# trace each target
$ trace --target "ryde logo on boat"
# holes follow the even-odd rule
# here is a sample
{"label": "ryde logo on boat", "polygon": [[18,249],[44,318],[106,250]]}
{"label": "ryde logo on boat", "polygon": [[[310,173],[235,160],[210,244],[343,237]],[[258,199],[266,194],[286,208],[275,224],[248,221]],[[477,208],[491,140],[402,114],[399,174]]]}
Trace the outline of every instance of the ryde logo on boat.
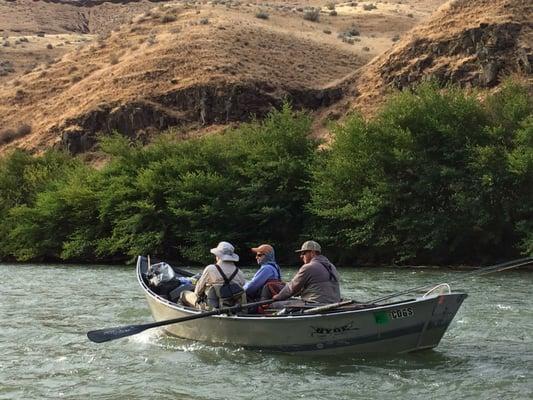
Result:
{"label": "ryde logo on boat", "polygon": [[311,326],[312,330],[311,337],[317,336],[321,337],[320,336],[324,337],[329,336],[338,336],[350,331],[354,330],[358,330],[359,328],[353,326],[353,322],[345,325],[337,327],[317,327]]}

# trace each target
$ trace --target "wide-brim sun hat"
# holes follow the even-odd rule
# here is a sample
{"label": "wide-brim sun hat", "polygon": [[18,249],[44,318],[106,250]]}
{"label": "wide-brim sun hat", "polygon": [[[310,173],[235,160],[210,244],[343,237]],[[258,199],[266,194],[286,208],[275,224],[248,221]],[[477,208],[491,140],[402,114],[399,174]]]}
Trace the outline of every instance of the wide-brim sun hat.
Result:
{"label": "wide-brim sun hat", "polygon": [[227,242],[222,241],[218,244],[216,248],[213,248],[209,251],[223,261],[232,261],[236,262],[239,261],[239,257],[234,251],[234,246]]}
{"label": "wide-brim sun hat", "polygon": [[315,241],[311,240],[310,240],[303,243],[300,249],[294,251],[297,253],[300,253],[306,251],[315,251],[320,253],[321,252],[321,248],[320,244]]}

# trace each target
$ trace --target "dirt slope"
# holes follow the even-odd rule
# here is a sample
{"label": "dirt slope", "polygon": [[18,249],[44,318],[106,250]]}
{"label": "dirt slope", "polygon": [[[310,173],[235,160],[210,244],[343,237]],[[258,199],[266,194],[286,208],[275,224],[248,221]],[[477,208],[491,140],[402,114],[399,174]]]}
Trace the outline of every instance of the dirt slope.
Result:
{"label": "dirt slope", "polygon": [[[0,64],[0,70],[8,71],[0,80],[0,152],[16,147],[39,151],[49,146],[64,147],[75,153],[91,149],[96,133],[116,130],[131,136],[146,138],[170,126],[181,126],[183,132],[208,131],[213,127],[247,119],[254,114],[260,116],[289,97],[296,107],[315,109],[330,105],[341,98],[343,87],[337,83],[391,46],[405,32],[427,17],[443,0],[404,0],[377,2],[272,1],[268,3],[245,3],[229,0],[166,2],[149,11],[155,5],[146,1],[117,3],[63,1],[55,2],[17,0],[0,3],[0,26],[4,35]],[[315,21],[304,18],[312,9],[319,14]],[[138,11],[147,11],[142,16],[132,17]],[[267,18],[258,18],[259,12],[265,13]]]}
{"label": "dirt slope", "polygon": [[85,150],[96,132],[117,130],[130,135],[144,134],[146,130],[190,123],[207,124],[241,120],[251,114],[262,115],[273,106],[279,105],[284,97],[291,97],[296,107],[314,108],[330,104],[341,96],[338,89],[327,86],[332,76],[343,76],[363,64],[355,55],[305,38],[295,41],[292,35],[251,16],[235,15],[232,11],[200,13],[182,6],[168,6],[142,16],[109,37],[65,56],[56,63],[36,69],[0,92],[0,123],[15,130],[31,115],[31,133],[15,141],[17,146],[32,148],[61,143],[74,152]]}
{"label": "dirt slope", "polygon": [[402,89],[431,77],[441,82],[451,82],[466,86],[489,88],[497,86],[503,77],[513,74],[519,74],[530,80],[533,67],[533,3],[528,0],[455,0],[445,4],[429,19],[415,28],[392,48],[346,79],[344,88],[351,93],[347,100],[351,107],[370,113],[383,99],[383,94],[393,88]]}

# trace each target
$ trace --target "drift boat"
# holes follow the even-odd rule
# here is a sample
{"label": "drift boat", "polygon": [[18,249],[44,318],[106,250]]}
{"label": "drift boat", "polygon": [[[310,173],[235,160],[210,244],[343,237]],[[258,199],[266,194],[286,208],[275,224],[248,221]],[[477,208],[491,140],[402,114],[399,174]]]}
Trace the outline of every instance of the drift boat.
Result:
{"label": "drift boat", "polygon": [[[404,353],[433,348],[437,346],[467,295],[466,293],[453,293],[447,284],[438,285],[423,296],[386,304],[348,304],[341,302],[337,308],[319,307],[295,313],[254,314],[246,313],[211,315],[204,318],[195,317],[206,312],[170,301],[151,287],[148,280],[148,258],[139,255],[136,268],[138,281],[144,293],[154,319],[158,321],[187,317],[193,320],[162,326],[167,333],[177,337],[218,345],[228,345],[250,349],[276,352],[326,354],[347,353]],[[173,269],[179,274],[181,270]]]}

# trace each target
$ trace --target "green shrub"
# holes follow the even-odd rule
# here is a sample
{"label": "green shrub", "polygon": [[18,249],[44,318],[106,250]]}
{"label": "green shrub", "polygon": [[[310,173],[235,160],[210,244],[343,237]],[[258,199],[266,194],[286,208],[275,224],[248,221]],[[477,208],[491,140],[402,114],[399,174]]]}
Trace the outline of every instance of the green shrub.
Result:
{"label": "green shrub", "polygon": [[[58,179],[69,170],[75,167],[78,163],[69,156],[55,151],[49,151],[38,157],[32,156],[20,150],[16,150],[0,159],[0,186],[2,190],[0,196],[0,217],[3,222],[0,226],[0,260],[13,256],[22,260],[34,259],[41,255],[32,248],[41,245],[39,238],[45,239],[45,235],[49,233],[45,228],[30,218],[28,210],[32,210],[40,194],[48,190],[54,190]],[[46,232],[40,236],[28,232],[29,228]],[[25,238],[20,231],[28,234]],[[28,244],[31,249],[24,248]]]}
{"label": "green shrub", "polygon": [[[308,200],[305,182],[308,178],[307,165],[316,145],[307,139],[310,127],[310,119],[303,115],[293,115],[287,105],[281,111],[272,113],[261,123],[257,122],[243,126],[222,136],[206,138],[177,144],[174,150],[175,155],[147,171],[143,180],[150,188],[150,193],[159,190],[164,191],[166,199],[166,208],[172,222],[170,241],[182,257],[195,260],[206,260],[206,243],[214,244],[223,238],[245,246],[246,250],[255,243],[269,240],[284,248],[293,246],[300,232],[303,219],[300,211]],[[152,187],[154,182],[166,182],[161,188]]]}
{"label": "green shrub", "polygon": [[320,18],[320,10],[318,9],[306,9],[305,11],[304,9],[303,19],[308,20],[314,22],[318,22]]}
{"label": "green shrub", "polygon": [[[99,171],[82,165],[71,158],[54,153],[41,157],[34,157],[18,152],[3,161],[0,171],[0,184],[11,190],[2,191],[0,204],[5,223],[0,236],[2,256],[25,260],[52,259],[75,260],[108,260],[129,259],[139,254],[154,254],[168,258],[178,258],[194,261],[207,261],[211,259],[208,249],[222,239],[232,241],[239,247],[244,260],[251,258],[250,247],[264,241],[273,242],[283,254],[296,246],[303,222],[302,209],[309,199],[306,185],[309,175],[307,167],[318,143],[307,139],[310,129],[309,116],[293,113],[286,104],[282,110],[271,113],[264,121],[247,124],[219,136],[175,142],[164,136],[151,145],[143,147],[117,135],[101,139],[100,148],[113,159]],[[40,177],[30,186],[30,175]]]}
{"label": "green shrub", "polygon": [[210,256],[206,248],[224,239],[249,247],[264,239],[286,245],[298,235],[302,220],[299,211],[308,200],[304,182],[307,178],[306,166],[315,146],[306,138],[310,124],[308,117],[294,115],[286,105],[282,111],[272,113],[265,121],[245,125],[224,135],[173,143],[164,137],[154,144],[143,149],[129,146],[124,140],[105,143],[104,148],[116,158],[103,172],[108,183],[101,193],[101,218],[111,221],[111,236],[101,241],[100,252],[133,255],[150,252],[197,261],[207,261]]}
{"label": "green shrub", "polygon": [[338,252],[346,259],[357,259],[363,262],[440,263],[467,262],[516,255],[519,248],[527,252],[531,245],[531,224],[527,218],[533,210],[531,191],[531,125],[523,118],[531,113],[526,94],[515,87],[482,105],[474,94],[469,95],[457,88],[440,89],[432,83],[425,83],[412,92],[401,93],[393,97],[374,120],[368,121],[357,115],[335,128],[335,137],[331,149],[322,154],[320,163],[316,164],[313,175],[310,210],[316,218],[314,224],[317,237],[338,247]]}
{"label": "green shrub", "polygon": [[261,19],[269,19],[269,13],[263,10],[260,10],[256,12],[255,17]]}
{"label": "green shrub", "polygon": [[372,121],[355,114],[334,128],[331,147],[318,151],[318,142],[309,138],[311,121],[308,115],[293,112],[288,105],[264,118],[215,136],[176,142],[169,133],[145,147],[117,134],[100,140],[100,148],[112,160],[98,171],[68,155],[51,150],[37,157],[18,150],[0,158],[0,259],[101,261],[128,260],[139,254],[199,262],[211,261],[208,249],[222,239],[235,243],[244,263],[251,261],[250,247],[266,241],[274,245],[282,262],[286,262],[304,235],[321,241],[339,263],[422,263],[441,264],[486,261],[533,253],[533,131],[532,100],[526,88],[510,81],[483,102],[477,96],[454,87],[442,88],[428,82],[411,91],[395,94]]}
{"label": "green shrub", "polygon": [[7,249],[15,258],[22,261],[40,259],[60,259],[79,260],[96,259],[94,252],[94,244],[99,232],[92,235],[87,234],[92,230],[98,230],[98,213],[94,207],[97,199],[96,194],[89,189],[87,181],[80,176],[86,177],[90,170],[82,166],[78,173],[70,170],[67,174],[71,176],[62,183],[58,183],[56,187],[39,193],[34,204],[17,206],[10,210],[8,219],[14,228],[9,231]]}

